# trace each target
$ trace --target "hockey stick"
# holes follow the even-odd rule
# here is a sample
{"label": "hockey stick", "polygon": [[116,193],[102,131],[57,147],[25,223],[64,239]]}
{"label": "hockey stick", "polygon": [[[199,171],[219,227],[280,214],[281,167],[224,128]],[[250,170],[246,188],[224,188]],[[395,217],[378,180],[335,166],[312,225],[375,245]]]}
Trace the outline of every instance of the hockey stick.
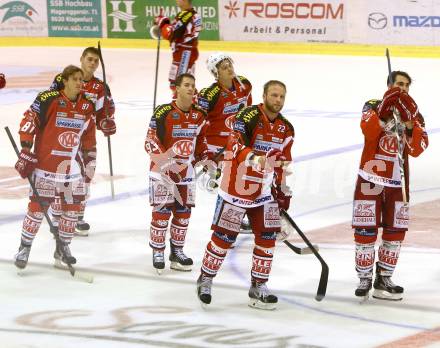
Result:
{"label": "hockey stick", "polygon": [[[103,75],[104,89],[104,104],[103,102],[105,116],[108,118],[107,91],[106,75],[105,71],[105,67],[103,59],[102,54],[100,43],[100,41],[98,41],[98,50],[99,58],[101,63]],[[112,156],[111,145],[111,141],[110,136],[107,136],[108,153],[109,159],[110,180],[111,186],[111,191],[112,199],[116,198],[115,197],[114,189],[113,172]]]}
{"label": "hockey stick", "polygon": [[[153,112],[156,108],[156,103],[157,89],[158,73],[159,65],[160,51],[161,35],[161,31],[160,29],[158,30],[157,43],[156,57],[155,76],[154,87],[153,106]],[[161,16],[162,14],[162,8],[160,14]]]}
{"label": "hockey stick", "polygon": [[[395,107],[393,107],[393,117],[395,124],[395,134],[397,141],[398,149],[399,171],[400,171],[401,183],[403,201],[404,205],[408,204],[406,189],[406,183],[404,169],[404,165],[403,150],[398,128],[399,121],[398,120]],[[393,85],[391,64],[389,51],[386,47],[386,53],[388,68],[388,83],[391,87]]]}
{"label": "hockey stick", "polygon": [[[281,210],[281,213],[288,221],[300,236],[313,253],[318,259],[321,264],[321,273],[317,293],[315,297],[316,301],[321,301],[325,296],[327,288],[328,279],[329,273],[329,268],[328,266],[316,249],[305,235],[290,216],[285,210]],[[287,246],[293,250],[293,246],[287,241],[283,241]]]}
{"label": "hockey stick", "polygon": [[[217,162],[217,161],[220,157],[225,151],[226,150],[226,146],[225,146],[220,149],[219,149],[215,155],[212,160],[213,162]],[[207,173],[202,169],[196,174],[195,179],[196,181],[203,173]]]}
{"label": "hockey stick", "polygon": [[[27,178],[38,203],[39,204],[50,227],[50,230],[54,237],[57,243],[61,243],[59,237],[58,230],[53,224],[48,214],[47,209],[43,206],[42,201],[37,190],[30,174]],[[72,276],[78,279],[89,283],[93,283],[93,276],[90,274],[79,272],[69,263],[66,263],[69,271]],[[5,130],[18,158],[19,155],[19,151],[15,141],[8,127],[6,125]]]}

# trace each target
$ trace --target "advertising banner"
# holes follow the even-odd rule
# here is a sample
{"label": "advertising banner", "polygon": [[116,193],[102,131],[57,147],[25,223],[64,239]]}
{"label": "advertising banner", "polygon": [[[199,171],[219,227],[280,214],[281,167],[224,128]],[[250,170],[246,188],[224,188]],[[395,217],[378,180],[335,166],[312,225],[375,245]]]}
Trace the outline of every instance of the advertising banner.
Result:
{"label": "advertising banner", "polygon": [[416,1],[398,0],[389,1],[375,0],[368,1],[359,1],[348,3],[348,25],[347,40],[351,43],[381,44],[412,45],[428,45],[435,46],[440,44],[440,0],[420,0]]}
{"label": "advertising banner", "polygon": [[102,37],[101,8],[101,2],[94,0],[47,0],[48,26],[49,36],[54,37]]}
{"label": "advertising banner", "polygon": [[[161,10],[164,16],[170,17],[171,22],[180,10],[176,5],[176,0],[119,0],[117,1],[107,1],[107,36],[110,38],[141,38],[150,39],[150,28],[153,24],[154,17],[159,15]],[[202,40],[219,40],[218,7],[218,0],[193,0],[192,4],[198,13],[202,18],[203,28],[199,38]]]}
{"label": "advertising banner", "polygon": [[274,0],[270,1],[258,0],[219,0],[220,26],[220,39],[228,41],[277,41],[300,42],[344,42],[346,26],[346,1],[342,0],[312,1]]}
{"label": "advertising banner", "polygon": [[22,36],[44,37],[48,36],[47,21],[47,10],[45,1],[37,0],[16,1],[0,0],[0,36],[6,37],[11,36],[15,37]]}

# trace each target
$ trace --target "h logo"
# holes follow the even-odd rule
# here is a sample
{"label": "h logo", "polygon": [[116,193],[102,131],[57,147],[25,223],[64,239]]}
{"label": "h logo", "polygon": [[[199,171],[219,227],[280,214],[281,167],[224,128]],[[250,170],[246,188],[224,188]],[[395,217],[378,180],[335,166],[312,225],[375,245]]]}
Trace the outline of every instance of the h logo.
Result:
{"label": "h logo", "polygon": [[[133,21],[137,16],[132,14],[133,12],[133,5],[135,1],[129,1],[125,0],[121,1],[109,1],[112,5],[113,12],[108,15],[113,17],[113,25],[112,32],[135,32],[133,25]],[[126,29],[122,30],[120,26],[120,21],[124,21],[126,24]],[[119,9],[122,2],[125,6],[125,13]]]}

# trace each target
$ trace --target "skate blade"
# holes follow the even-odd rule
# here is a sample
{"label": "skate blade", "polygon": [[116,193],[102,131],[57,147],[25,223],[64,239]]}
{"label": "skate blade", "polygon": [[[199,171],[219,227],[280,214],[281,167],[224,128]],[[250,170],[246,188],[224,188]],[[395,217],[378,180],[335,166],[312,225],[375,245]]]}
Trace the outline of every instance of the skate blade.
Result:
{"label": "skate blade", "polygon": [[368,293],[364,296],[357,296],[358,300],[359,300],[359,304],[364,304],[368,302],[369,298],[369,293]]}
{"label": "skate blade", "polygon": [[181,265],[180,263],[176,262],[171,262],[170,267],[171,269],[184,272],[188,272],[192,270],[192,265]]}
{"label": "skate blade", "polygon": [[60,260],[58,259],[54,259],[54,267],[58,269],[65,270],[69,270],[69,267],[64,263]]}
{"label": "skate blade", "polygon": [[393,294],[388,292],[384,290],[375,289],[372,296],[373,298],[381,300],[396,301],[401,301],[403,298],[403,294]]}
{"label": "skate blade", "polygon": [[255,308],[265,310],[275,310],[276,308],[276,303],[265,303],[257,299],[251,299],[253,298],[249,299],[248,306],[252,308]]}
{"label": "skate blade", "polygon": [[89,234],[88,230],[75,230],[74,235],[76,236],[85,237],[89,235]]}
{"label": "skate blade", "polygon": [[163,273],[164,269],[161,269],[155,268],[157,274],[160,275]]}

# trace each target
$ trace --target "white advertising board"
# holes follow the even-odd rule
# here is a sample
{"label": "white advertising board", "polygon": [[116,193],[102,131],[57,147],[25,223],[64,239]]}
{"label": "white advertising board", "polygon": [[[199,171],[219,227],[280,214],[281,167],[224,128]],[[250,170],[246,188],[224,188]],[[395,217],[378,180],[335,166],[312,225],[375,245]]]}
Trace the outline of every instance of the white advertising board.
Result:
{"label": "white advertising board", "polygon": [[47,7],[46,1],[38,0],[15,1],[7,0],[0,0],[0,36],[5,37],[24,37],[28,36],[41,37],[48,37]]}

